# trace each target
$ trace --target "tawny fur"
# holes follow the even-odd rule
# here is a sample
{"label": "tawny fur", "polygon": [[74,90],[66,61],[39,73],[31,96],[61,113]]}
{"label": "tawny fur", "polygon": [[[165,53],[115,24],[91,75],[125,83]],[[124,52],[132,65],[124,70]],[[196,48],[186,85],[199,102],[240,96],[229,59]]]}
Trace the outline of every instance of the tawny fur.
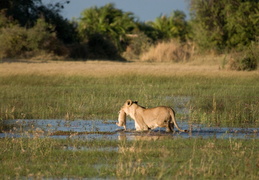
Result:
{"label": "tawny fur", "polygon": [[118,119],[119,123],[115,123],[119,126],[123,126],[126,131],[126,113],[122,110],[119,111],[119,115]]}
{"label": "tawny fur", "polygon": [[140,106],[135,102],[131,100],[127,100],[123,106],[121,108],[118,120],[120,122],[116,124],[119,126],[123,126],[126,130],[126,115],[129,115],[135,122],[135,127],[137,131],[143,131],[150,129],[154,129],[158,127],[165,127],[167,132],[169,132],[173,131],[175,125],[179,131],[183,132],[187,132],[187,130],[184,130],[180,129],[175,119],[175,114],[172,108],[164,106],[161,106],[153,108],[145,108],[141,106]]}

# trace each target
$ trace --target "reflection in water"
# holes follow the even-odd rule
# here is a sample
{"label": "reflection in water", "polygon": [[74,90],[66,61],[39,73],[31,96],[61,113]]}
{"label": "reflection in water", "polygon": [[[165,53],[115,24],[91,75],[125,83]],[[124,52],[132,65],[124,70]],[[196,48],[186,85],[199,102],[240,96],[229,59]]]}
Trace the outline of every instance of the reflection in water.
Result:
{"label": "reflection in water", "polygon": [[172,133],[168,134],[167,135],[158,133],[158,132],[150,134],[151,133],[147,133],[149,132],[138,134],[140,133],[133,133],[127,134],[127,132],[119,132],[118,135],[118,140],[143,140],[152,141],[164,139],[169,139],[174,137]]}
{"label": "reflection in water", "polygon": [[[114,123],[118,122],[113,120],[108,121],[94,120],[76,120],[72,121],[64,120],[3,120],[1,125],[0,134],[0,138],[3,137],[44,137],[46,136],[54,138],[70,138],[93,139],[105,139],[112,140],[110,139],[129,140],[156,140],[181,137],[179,138],[194,138],[199,137],[206,138],[210,137],[221,138],[240,138],[244,139],[253,138],[259,139],[259,132],[257,128],[223,128],[207,127],[197,124],[191,124],[192,130],[188,133],[183,133],[176,131],[173,133],[168,133],[162,128],[158,128],[154,130],[142,132],[138,132],[134,130],[134,121],[127,121],[127,127],[132,130],[125,131]],[[190,125],[186,122],[181,122],[181,121],[177,123],[184,129],[189,129]]]}

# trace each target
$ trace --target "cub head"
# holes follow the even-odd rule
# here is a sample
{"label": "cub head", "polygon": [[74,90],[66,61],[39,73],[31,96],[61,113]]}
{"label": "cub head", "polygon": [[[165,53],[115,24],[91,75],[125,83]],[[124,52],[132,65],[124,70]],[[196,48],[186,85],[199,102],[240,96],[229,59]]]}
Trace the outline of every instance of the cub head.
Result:
{"label": "cub head", "polygon": [[115,124],[118,126],[123,126],[126,131],[126,113],[122,110],[120,110],[119,113],[118,119],[118,123]]}

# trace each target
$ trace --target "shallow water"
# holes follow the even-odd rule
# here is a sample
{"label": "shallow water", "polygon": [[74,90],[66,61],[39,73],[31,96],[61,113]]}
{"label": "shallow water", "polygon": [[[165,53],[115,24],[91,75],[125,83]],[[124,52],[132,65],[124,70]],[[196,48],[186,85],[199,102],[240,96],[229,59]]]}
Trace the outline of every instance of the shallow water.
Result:
{"label": "shallow water", "polygon": [[0,137],[34,137],[32,136],[59,138],[71,138],[94,139],[117,139],[121,140],[125,139],[130,140],[155,140],[165,138],[175,138],[179,137],[184,138],[207,138],[211,137],[220,138],[234,138],[249,139],[254,138],[259,139],[259,130],[256,128],[248,128],[208,127],[202,125],[196,124],[189,124],[185,121],[177,123],[183,129],[187,129],[191,131],[188,133],[183,133],[176,130],[174,133],[167,133],[164,128],[158,128],[150,131],[142,132],[136,132],[134,129],[134,120],[127,121],[127,132],[122,127],[118,127],[115,123],[118,121],[112,120],[107,121],[97,120],[73,120],[75,121],[67,120],[4,120],[2,124],[6,128],[4,128],[2,133],[0,133]]}

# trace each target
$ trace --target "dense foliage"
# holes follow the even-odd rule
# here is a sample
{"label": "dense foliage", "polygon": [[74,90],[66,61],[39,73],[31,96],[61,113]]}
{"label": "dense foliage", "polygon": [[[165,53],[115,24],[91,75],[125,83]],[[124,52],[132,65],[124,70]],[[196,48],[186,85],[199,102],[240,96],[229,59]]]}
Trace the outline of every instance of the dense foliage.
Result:
{"label": "dense foliage", "polygon": [[207,49],[214,49],[221,50],[235,48],[242,49],[249,45],[253,42],[257,40],[258,42],[259,32],[259,0],[251,0],[247,1],[241,0],[191,0],[191,6],[193,21],[193,25],[192,25],[194,33],[193,38],[198,44],[200,48]]}
{"label": "dense foliage", "polygon": [[51,54],[53,59],[59,56],[66,57],[69,53],[66,47],[67,45],[78,41],[76,30],[72,23],[65,19],[60,14],[60,12],[63,7],[63,4],[69,3],[69,1],[62,1],[55,4],[44,5],[41,0],[10,0],[8,1],[1,1],[0,12],[0,58],[29,58],[37,56],[41,56],[45,58]]}
{"label": "dense foliage", "polygon": [[[38,19],[36,23],[32,28],[28,29],[23,28],[16,24],[10,24],[1,29],[0,40],[0,57],[16,57],[25,58],[47,54],[53,54],[60,55],[64,54],[64,46],[62,42],[56,37],[53,27],[45,22],[44,19]],[[52,32],[48,30],[54,31]]]}
{"label": "dense foliage", "polygon": [[113,42],[116,47],[120,50],[124,49],[123,48],[122,45],[126,38],[127,33],[131,33],[135,26],[133,13],[129,12],[126,13],[121,10],[114,8],[116,7],[112,4],[108,4],[104,6],[99,8],[98,7],[94,7],[84,10],[81,14],[81,16],[78,22],[78,28],[80,36],[85,40],[86,40],[92,36],[96,36],[97,34],[104,37]]}
{"label": "dense foliage", "polygon": [[[108,4],[102,7],[93,7],[84,10],[79,18],[72,21],[63,18],[60,13],[64,7],[70,1],[59,1],[52,4],[44,5],[41,0],[11,0],[0,2],[0,45],[1,49],[0,56],[2,58],[32,57],[39,52],[50,53],[67,58],[84,59],[119,59],[123,54],[130,58],[138,58],[153,44],[155,45],[162,41],[190,44],[190,42],[197,45],[197,50],[213,51],[221,53],[224,52],[241,52],[244,54],[243,59],[234,60],[233,67],[240,62],[243,67],[242,62],[248,63],[248,71],[257,66],[258,57],[255,52],[258,51],[259,23],[259,0],[253,0],[246,1],[242,0],[190,0],[191,14],[191,19],[187,21],[184,12],[178,10],[174,11],[169,15],[162,15],[150,22],[141,22],[130,12],[125,12],[116,8],[114,4]],[[32,43],[30,35],[39,33],[39,18],[42,24],[40,34],[36,39],[43,38]],[[18,46],[12,49],[15,45]]]}
{"label": "dense foliage", "polygon": [[162,15],[162,16],[156,18],[155,21],[151,22],[148,22],[155,30],[157,33],[157,39],[167,40],[170,39],[174,38],[178,38],[182,41],[186,41],[187,37],[188,30],[187,21],[185,20],[186,16],[184,13],[184,12],[178,10],[172,12],[171,16]]}

